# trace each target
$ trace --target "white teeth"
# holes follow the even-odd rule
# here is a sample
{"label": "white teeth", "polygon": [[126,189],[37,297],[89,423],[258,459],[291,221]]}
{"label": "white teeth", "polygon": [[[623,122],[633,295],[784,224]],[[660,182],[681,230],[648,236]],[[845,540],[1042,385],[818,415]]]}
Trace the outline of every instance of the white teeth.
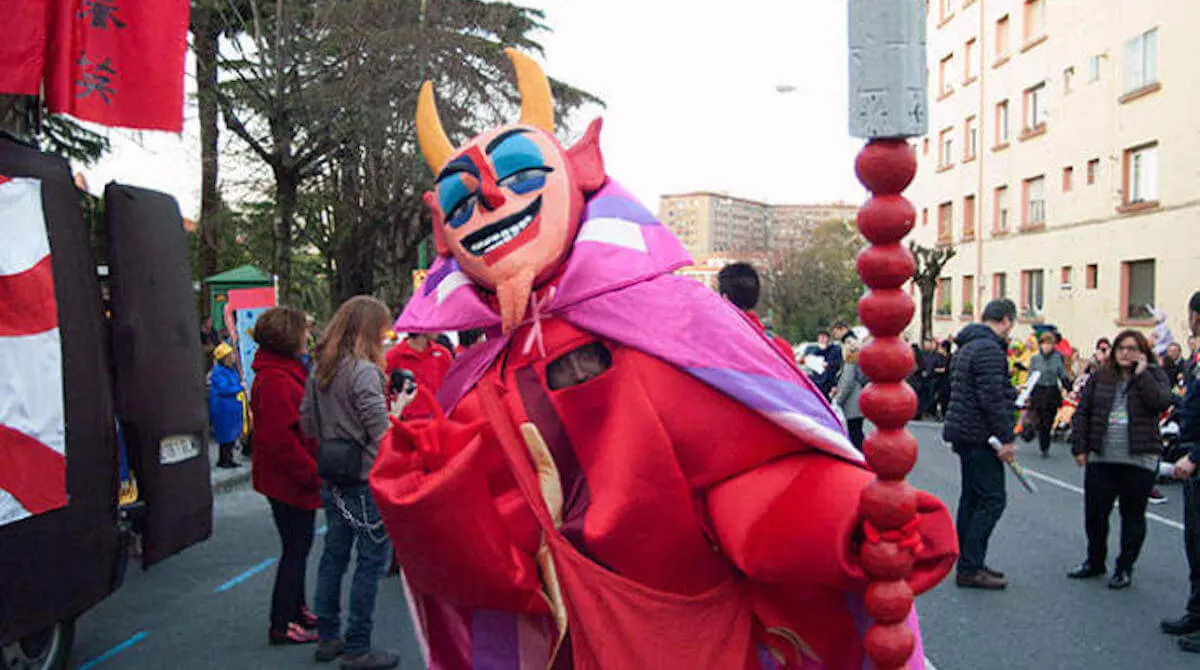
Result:
{"label": "white teeth", "polygon": [[483,255],[511,241],[527,228],[532,223],[534,216],[531,214],[524,217],[515,224],[495,233],[480,241],[474,243],[469,247],[469,251],[476,255]]}

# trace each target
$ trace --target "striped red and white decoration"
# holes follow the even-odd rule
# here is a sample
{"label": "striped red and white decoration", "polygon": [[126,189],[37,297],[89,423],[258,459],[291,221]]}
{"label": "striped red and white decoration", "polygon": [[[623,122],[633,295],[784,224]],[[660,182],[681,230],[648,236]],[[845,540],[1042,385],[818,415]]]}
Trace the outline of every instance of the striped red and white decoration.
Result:
{"label": "striped red and white decoration", "polygon": [[40,179],[0,177],[0,268],[0,526],[67,505],[62,353],[47,227],[42,202]]}

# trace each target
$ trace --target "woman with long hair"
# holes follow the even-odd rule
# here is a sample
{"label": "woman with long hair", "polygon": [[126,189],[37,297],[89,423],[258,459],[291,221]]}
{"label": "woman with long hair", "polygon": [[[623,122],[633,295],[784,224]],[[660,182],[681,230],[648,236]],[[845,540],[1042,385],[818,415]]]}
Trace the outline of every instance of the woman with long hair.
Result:
{"label": "woman with long hair", "polygon": [[[371,648],[372,622],[377,592],[391,552],[388,537],[366,481],[382,439],[390,425],[385,389],[383,343],[390,325],[389,311],[382,302],[367,296],[356,296],[339,307],[316,346],[314,372],[307,385],[301,412],[305,432],[319,439],[318,465],[325,478],[320,489],[328,529],[319,566],[315,602],[319,640],[315,659],[325,663],[341,656],[341,668],[353,669],[395,668],[399,661],[397,654]],[[348,623],[343,640],[340,613],[341,584],[355,546],[358,554],[350,594]],[[338,479],[332,482],[331,471],[338,470]]]}
{"label": "woman with long hair", "polygon": [[848,434],[855,447],[862,451],[864,439],[864,416],[859,405],[859,397],[868,380],[858,363],[861,346],[856,338],[848,338],[843,342],[844,360],[840,372],[833,400],[841,409],[845,418]]}
{"label": "woman with long hair", "polygon": [[1108,586],[1113,589],[1127,588],[1131,583],[1132,571],[1146,534],[1145,514],[1151,489],[1154,485],[1162,447],[1157,416],[1172,403],[1171,393],[1164,373],[1154,362],[1154,356],[1146,337],[1137,331],[1125,330],[1114,339],[1111,356],[1092,377],[1084,389],[1074,419],[1073,431],[1075,460],[1085,468],[1085,528],[1087,536],[1087,559],[1067,576],[1076,579],[1098,577],[1106,573],[1108,522],[1114,503],[1119,500],[1121,523],[1120,553]]}
{"label": "woman with long hair", "polygon": [[1038,339],[1038,352],[1031,358],[1029,367],[1031,378],[1036,372],[1037,378],[1030,396],[1029,403],[1035,417],[1040,450],[1042,457],[1048,456],[1051,444],[1051,435],[1055,418],[1063,400],[1060,384],[1062,388],[1070,388],[1070,380],[1064,357],[1056,348],[1057,343],[1055,335],[1049,332],[1043,332]]}
{"label": "woman with long hair", "polygon": [[250,401],[256,422],[253,435],[252,470],[254,489],[268,498],[282,548],[272,594],[268,642],[274,645],[311,643],[316,641],[316,617],[307,609],[304,593],[308,558],[313,544],[315,513],[321,506],[316,459],[316,441],[303,434],[300,424],[300,409],[309,372],[300,358],[306,353],[309,331],[306,312],[294,307],[280,305],[263,313],[255,324],[253,336],[259,347],[253,361],[254,379]]}

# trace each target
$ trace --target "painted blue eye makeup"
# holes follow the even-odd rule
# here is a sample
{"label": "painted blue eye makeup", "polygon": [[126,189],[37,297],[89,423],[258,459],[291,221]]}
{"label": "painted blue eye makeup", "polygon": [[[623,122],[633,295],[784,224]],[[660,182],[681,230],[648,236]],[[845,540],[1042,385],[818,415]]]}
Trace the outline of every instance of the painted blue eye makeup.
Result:
{"label": "painted blue eye makeup", "polygon": [[521,170],[499,181],[499,185],[508,189],[517,194],[525,194],[543,188],[546,181],[546,175],[551,169],[547,167],[536,167]]}
{"label": "painted blue eye makeup", "polygon": [[467,187],[462,178],[462,174],[455,174],[442,180],[438,186],[438,196],[442,211],[446,213],[446,220],[449,225],[456,228],[464,224],[470,217],[473,212],[475,199],[474,190]]}
{"label": "painted blue eye makeup", "polygon": [[472,194],[456,205],[451,211],[447,213],[447,224],[454,228],[458,228],[465,224],[472,217],[477,199],[476,195]]}

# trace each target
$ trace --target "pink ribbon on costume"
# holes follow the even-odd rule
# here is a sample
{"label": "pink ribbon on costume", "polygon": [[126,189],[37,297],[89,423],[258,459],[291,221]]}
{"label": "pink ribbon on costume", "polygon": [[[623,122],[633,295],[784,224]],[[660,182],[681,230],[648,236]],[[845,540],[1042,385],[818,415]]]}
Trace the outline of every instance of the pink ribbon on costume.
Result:
{"label": "pink ribbon on costume", "polygon": [[528,356],[535,342],[542,357],[546,356],[541,319],[545,316],[543,311],[547,303],[553,299],[557,287],[551,286],[546,292],[544,298],[540,300],[535,290],[531,297],[531,318],[532,326],[523,346],[523,354]]}

